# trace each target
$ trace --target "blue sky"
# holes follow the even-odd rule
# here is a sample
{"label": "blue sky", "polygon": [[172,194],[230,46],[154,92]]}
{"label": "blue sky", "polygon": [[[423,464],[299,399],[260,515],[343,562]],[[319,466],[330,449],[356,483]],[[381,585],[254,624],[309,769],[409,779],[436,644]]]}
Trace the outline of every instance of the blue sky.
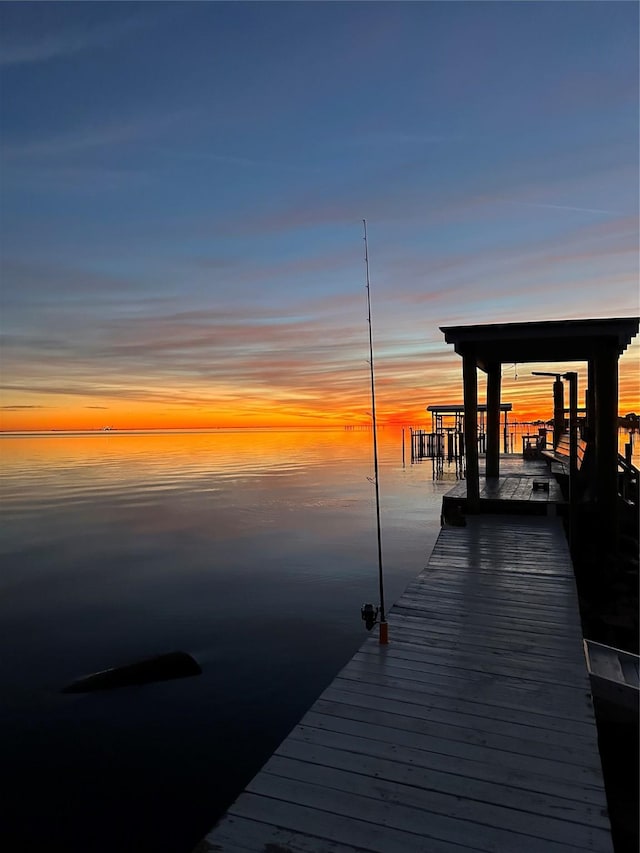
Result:
{"label": "blue sky", "polygon": [[[162,424],[254,424],[275,410],[284,421],[316,423],[338,409],[355,418],[367,410],[364,274],[361,219],[368,221],[376,350],[383,411],[410,413],[459,394],[460,364],[444,344],[439,325],[638,314],[638,5],[634,3],[1,3],[0,4],[1,199],[3,402],[6,424],[96,423],[126,411]],[[636,344],[625,358],[625,392],[638,399]]]}

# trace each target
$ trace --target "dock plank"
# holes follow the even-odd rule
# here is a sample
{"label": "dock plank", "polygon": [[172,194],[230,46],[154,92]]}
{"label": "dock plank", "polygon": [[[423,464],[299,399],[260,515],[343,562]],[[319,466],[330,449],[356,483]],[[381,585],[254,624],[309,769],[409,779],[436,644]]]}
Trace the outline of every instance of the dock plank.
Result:
{"label": "dock plank", "polygon": [[[529,725],[569,732],[578,731],[588,736],[593,731],[589,721],[579,718],[576,713],[571,719],[545,712],[531,711],[531,704],[527,717],[523,713],[522,704],[509,701],[503,696],[493,696],[489,699],[467,697],[454,689],[414,690],[395,686],[393,690],[384,690],[383,695],[391,696],[398,701],[418,704],[427,709],[433,706],[443,708],[467,706],[477,716],[486,716],[507,721],[519,720]],[[360,693],[371,697],[371,689],[359,679],[340,678],[335,680],[332,685],[348,693]]]}
{"label": "dock plank", "polygon": [[435,649],[439,647],[475,650],[486,649],[487,654],[496,654],[502,650],[519,654],[527,653],[531,660],[538,658],[545,661],[549,658],[557,657],[562,660],[573,659],[580,662],[583,652],[578,646],[574,651],[567,642],[548,638],[522,631],[516,635],[508,629],[502,631],[496,630],[479,638],[474,642],[469,640],[460,626],[443,625],[435,621],[428,624],[418,615],[398,610],[394,614],[394,638],[407,646],[427,646]]}
{"label": "dock plank", "polygon": [[[465,759],[454,761],[445,753],[414,750],[364,739],[361,743],[350,741],[351,749],[343,748],[349,741],[345,739],[326,737],[324,743],[318,737],[299,740],[288,738],[276,755],[295,758],[315,764],[332,766],[337,760],[344,769],[370,768],[372,784],[383,772],[389,772],[388,763],[395,765],[396,771],[410,773],[413,783],[419,786],[455,791],[457,796],[468,796],[469,787],[486,789],[486,796],[496,796],[496,801],[501,802],[505,797],[512,802],[529,802],[531,797],[541,795],[554,798],[561,804],[565,801],[580,803],[602,811],[602,804],[597,787],[585,785],[576,790],[574,796],[567,796],[567,785],[551,776],[501,768],[495,764]],[[510,788],[511,794],[507,795],[503,788]]]}
{"label": "dock plank", "polygon": [[[555,516],[557,507],[565,503],[560,486],[554,478],[548,476],[545,463],[541,469],[523,465],[520,459],[506,461],[508,457],[501,457],[501,472],[498,478],[479,477],[479,501],[498,508],[504,512],[508,512],[510,504],[523,506],[527,504],[535,505],[537,512],[546,512],[548,516]],[[464,506],[467,495],[467,484],[465,479],[459,479],[445,497],[445,504],[458,503]],[[534,481],[545,480],[548,484],[548,490],[534,489]]]}
{"label": "dock plank", "polygon": [[[513,795],[509,805],[495,802],[499,796],[509,798],[509,788],[503,787],[497,794],[479,785],[470,786],[465,797],[459,797],[459,790],[452,792],[436,788],[425,788],[394,778],[378,777],[373,785],[365,774],[324,765],[311,765],[307,762],[275,756],[265,767],[265,772],[286,779],[323,785],[330,788],[390,803],[397,803],[420,809],[424,813],[432,813],[518,833],[522,830],[518,810],[528,810],[532,817],[528,828],[533,837],[575,844],[575,823],[580,824],[586,814],[567,805],[561,818],[557,812],[552,815],[538,810],[522,797],[516,807]],[[261,789],[270,795],[274,793],[273,785],[268,781]],[[600,816],[601,825],[593,834],[595,839],[607,825]],[[463,833],[468,834],[469,828],[462,826]],[[392,773],[396,766],[392,763],[390,769]]]}
{"label": "dock plank", "polygon": [[465,755],[469,757],[480,756],[477,760],[487,760],[486,751],[506,752],[505,763],[518,762],[523,757],[587,767],[593,759],[580,748],[556,744],[543,746],[540,742],[531,742],[507,734],[504,730],[498,735],[491,736],[486,733],[479,733],[464,727],[429,721],[427,725],[401,725],[400,719],[392,720],[388,714],[385,718],[380,714],[366,720],[366,714],[360,714],[357,720],[344,719],[338,714],[315,711],[305,717],[304,725],[311,728],[366,737],[377,740],[412,746],[421,749],[440,747],[446,740],[465,745]]}
{"label": "dock plank", "polygon": [[[427,779],[424,769],[418,766],[325,747],[315,747],[314,756],[322,762],[311,764],[305,759],[295,758],[295,744],[287,756],[274,755],[265,767],[265,771],[285,773],[280,768],[280,762],[298,762],[310,768],[310,773],[317,774],[323,768],[331,768],[359,775],[366,781],[373,776],[376,784],[380,782],[390,782],[430,793],[434,792],[463,801],[470,801],[474,805],[499,805],[516,813],[522,811],[540,817],[559,818],[568,822],[582,824],[586,821],[591,825],[607,830],[608,819],[597,806],[556,796],[548,792],[535,792],[507,784],[452,772],[430,770]],[[441,800],[448,811],[453,806],[446,800]]]}
{"label": "dock plank", "polygon": [[379,701],[374,708],[352,694],[335,692],[331,694],[331,699],[319,700],[314,706],[314,714],[331,716],[337,726],[341,719],[372,723],[394,729],[430,734],[455,740],[491,746],[520,754],[539,755],[543,749],[560,749],[559,757],[564,756],[569,763],[583,763],[589,759],[585,749],[589,741],[577,734],[569,738],[563,733],[520,723],[509,723],[491,718],[484,718],[450,710],[444,711],[431,705],[427,718],[422,706],[410,706],[390,700],[383,705]]}
{"label": "dock plank", "polygon": [[[548,684],[557,684],[582,687],[584,682],[571,666],[558,663],[550,670],[547,661],[532,659],[523,667],[517,655],[507,652],[503,655],[488,656],[471,648],[461,654],[459,650],[450,651],[431,648],[427,654],[396,643],[389,651],[388,660],[398,670],[406,670],[424,673],[439,673],[443,670],[450,671],[459,671],[463,674],[477,672],[480,667],[490,667],[483,670],[492,674],[520,678],[525,672],[528,679]],[[375,653],[368,647],[356,655],[357,660],[365,661],[370,657],[375,660]]]}
{"label": "dock plank", "polygon": [[[357,851],[459,853],[472,850],[566,853],[613,851],[572,567],[560,522],[553,517],[492,516],[468,517],[467,527],[443,527],[426,569],[414,580],[388,614],[390,645],[381,646],[374,631],[305,715],[205,840],[217,851],[274,850],[350,853]],[[516,482],[503,484],[515,499],[526,498],[528,485]]]}
{"label": "dock plank", "polygon": [[[593,829],[581,834],[579,824],[564,825],[561,842],[548,837],[558,833],[563,821],[554,821],[554,826],[545,829],[544,822],[550,823],[552,819],[530,817],[526,834],[515,829],[520,815],[512,815],[507,830],[500,826],[494,810],[484,803],[485,819],[469,799],[456,807],[456,798],[409,786],[391,785],[378,781],[374,784],[356,774],[319,767],[309,767],[309,773],[302,772],[294,779],[263,772],[256,777],[247,790],[274,800],[315,807],[320,803],[328,814],[355,817],[373,824],[401,831],[408,827],[423,838],[464,845],[472,835],[475,850],[492,853],[497,845],[503,849],[516,847],[523,853],[540,853],[541,840],[549,853],[571,851],[600,850],[599,837],[603,830]],[[499,810],[499,815],[506,818],[507,810]],[[310,776],[314,781],[304,781],[303,775]]]}
{"label": "dock plank", "polygon": [[322,695],[322,699],[358,707],[366,707],[420,719],[445,719],[458,720],[458,724],[482,731],[493,731],[495,726],[500,731],[508,734],[513,727],[531,739],[552,742],[578,743],[586,747],[590,744],[592,731],[588,721],[584,723],[532,715],[524,717],[520,711],[505,705],[489,705],[449,696],[433,694],[428,698],[401,691],[389,696],[379,693],[367,702],[368,691],[360,689],[357,682],[346,680],[332,683]]}

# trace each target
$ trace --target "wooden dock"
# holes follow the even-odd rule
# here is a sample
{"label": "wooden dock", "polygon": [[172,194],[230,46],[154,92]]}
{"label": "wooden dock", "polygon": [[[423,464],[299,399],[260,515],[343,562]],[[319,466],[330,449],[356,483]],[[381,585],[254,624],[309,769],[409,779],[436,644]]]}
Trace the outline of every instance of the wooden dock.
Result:
{"label": "wooden dock", "polygon": [[316,851],[377,851],[381,853],[490,853],[565,853],[613,851],[572,567],[560,522],[556,518],[490,515],[469,518],[466,527],[443,527],[426,569],[418,576],[388,614],[390,645],[381,647],[371,635],[196,850],[203,851]]}
{"label": "wooden dock", "polygon": [[[482,475],[479,479],[479,492],[481,512],[521,513],[528,515],[555,515],[558,508],[564,506],[565,502],[560,486],[544,459],[524,460],[521,456],[512,454],[500,456],[500,476],[496,478],[488,478]],[[459,505],[464,509],[466,504],[467,490],[467,481],[461,478],[443,498],[443,510],[452,505]]]}

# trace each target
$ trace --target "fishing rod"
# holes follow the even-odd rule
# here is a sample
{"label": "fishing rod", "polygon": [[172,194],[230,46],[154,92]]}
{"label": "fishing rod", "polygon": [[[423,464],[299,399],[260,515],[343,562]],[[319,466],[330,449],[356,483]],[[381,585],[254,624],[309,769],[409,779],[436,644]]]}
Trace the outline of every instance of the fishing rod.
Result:
{"label": "fishing rod", "polygon": [[[382,548],[379,484],[379,471],[375,390],[373,343],[371,307],[369,263],[367,233],[366,219],[363,219],[365,255],[366,281],[369,339],[369,343],[372,415],[374,462],[374,479],[376,502],[377,536],[379,591],[380,602],[379,609],[380,622],[379,637],[379,644],[388,644],[388,625],[386,619],[384,594]],[[362,609],[362,617],[369,629],[376,623],[377,609],[370,604],[365,604]]]}

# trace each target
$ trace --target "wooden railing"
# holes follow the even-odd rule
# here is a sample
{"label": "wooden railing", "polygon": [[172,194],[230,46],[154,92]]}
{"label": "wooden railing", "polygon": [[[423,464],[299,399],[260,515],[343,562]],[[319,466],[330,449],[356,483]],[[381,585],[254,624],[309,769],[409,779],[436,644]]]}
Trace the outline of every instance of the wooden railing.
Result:
{"label": "wooden railing", "polygon": [[[571,455],[570,448],[570,438],[569,434],[565,432],[561,436],[557,444],[553,450],[541,450],[542,455],[556,465],[555,470],[552,466],[552,472],[569,476],[570,470]],[[587,443],[578,437],[576,448],[576,471],[580,471],[582,466],[587,448]]]}
{"label": "wooden railing", "polygon": [[638,509],[639,501],[639,483],[640,471],[633,464],[620,454],[618,454],[618,494],[627,504]]}

